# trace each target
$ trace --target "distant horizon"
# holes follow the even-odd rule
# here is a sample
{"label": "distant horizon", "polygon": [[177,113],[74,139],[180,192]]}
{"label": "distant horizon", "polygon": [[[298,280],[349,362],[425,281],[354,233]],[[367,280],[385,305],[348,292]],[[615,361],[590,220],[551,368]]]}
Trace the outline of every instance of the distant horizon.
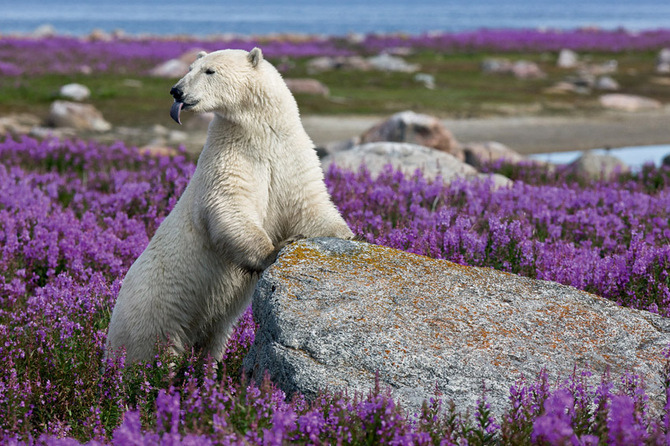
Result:
{"label": "distant horizon", "polygon": [[85,36],[98,29],[109,34],[118,29],[131,36],[148,35],[161,36],[190,35],[198,37],[226,34],[244,36],[278,34],[294,34],[336,36],[352,34],[388,34],[401,33],[417,35],[433,32],[460,32],[484,29],[543,29],[566,30],[591,27],[607,30],[622,28],[631,31],[666,29],[670,26],[670,3],[665,0],[639,0],[635,2],[612,2],[608,0],[595,0],[585,3],[580,0],[565,0],[559,3],[552,0],[539,0],[532,2],[521,0],[427,0],[411,3],[401,0],[371,0],[362,4],[353,0],[343,0],[335,4],[318,4],[308,0],[277,0],[270,2],[259,0],[232,0],[217,3],[195,0],[188,3],[174,0],[51,0],[0,0],[0,34],[32,34],[39,26],[50,25],[57,35]]}

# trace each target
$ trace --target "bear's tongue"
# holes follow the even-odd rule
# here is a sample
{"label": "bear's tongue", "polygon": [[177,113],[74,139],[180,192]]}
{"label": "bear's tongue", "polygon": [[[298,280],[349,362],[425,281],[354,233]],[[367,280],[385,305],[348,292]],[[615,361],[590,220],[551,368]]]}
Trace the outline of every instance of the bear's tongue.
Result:
{"label": "bear's tongue", "polygon": [[184,104],[183,102],[175,101],[172,105],[170,111],[170,115],[172,119],[176,122],[181,125],[180,116],[181,110]]}

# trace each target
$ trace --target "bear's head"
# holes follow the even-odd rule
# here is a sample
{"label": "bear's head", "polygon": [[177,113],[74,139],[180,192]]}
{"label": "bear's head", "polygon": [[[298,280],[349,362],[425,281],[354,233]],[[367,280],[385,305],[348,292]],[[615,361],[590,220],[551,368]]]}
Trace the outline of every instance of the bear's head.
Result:
{"label": "bear's head", "polygon": [[226,117],[234,117],[259,107],[265,106],[271,99],[269,93],[286,87],[279,74],[272,65],[265,61],[259,47],[249,52],[242,50],[222,50],[209,53],[202,51],[190,67],[189,72],[172,87],[170,93],[175,99],[170,112],[171,117],[180,124],[180,110],[190,110],[194,112],[215,112]]}

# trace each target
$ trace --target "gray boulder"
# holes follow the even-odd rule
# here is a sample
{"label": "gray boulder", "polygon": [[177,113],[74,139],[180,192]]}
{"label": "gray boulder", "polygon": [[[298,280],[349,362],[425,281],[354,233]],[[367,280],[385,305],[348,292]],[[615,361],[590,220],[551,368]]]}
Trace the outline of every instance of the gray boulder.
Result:
{"label": "gray boulder", "polygon": [[382,387],[390,389],[394,398],[410,412],[418,411],[423,401],[440,393],[444,399],[452,399],[460,410],[473,409],[485,386],[492,409],[498,416],[507,406],[510,386],[521,376],[532,379],[544,368],[551,382],[572,375],[574,365],[596,371],[589,384],[596,385],[607,370],[614,380],[625,372],[634,372],[645,378],[654,409],[663,406],[661,371],[665,360],[662,352],[670,341],[670,321],[652,313],[621,307],[603,298],[563,285],[521,277],[489,269],[464,266],[363,243],[333,239],[311,239],[292,244],[283,250],[276,263],[263,273],[253,297],[253,316],[259,327],[252,347],[243,364],[248,375],[257,381],[267,371],[272,381],[290,395],[299,392],[311,399],[321,390],[367,393],[373,387],[377,373]]}
{"label": "gray boulder", "polygon": [[586,176],[595,179],[606,179],[617,173],[625,173],[630,171],[629,166],[619,159],[614,156],[606,154],[597,154],[588,150],[582,154],[578,159],[571,163],[568,167],[571,172],[582,176]]}
{"label": "gray boulder", "polygon": [[390,164],[395,170],[400,170],[406,175],[412,175],[418,168],[426,179],[433,180],[439,175],[444,182],[450,182],[457,178],[491,181],[494,189],[512,186],[513,181],[499,174],[481,174],[473,167],[447,153],[441,152],[431,148],[414,144],[386,142],[357,145],[350,149],[329,153],[324,150],[320,153],[322,167],[325,173],[332,164],[351,170],[356,171],[364,164],[374,178],[381,173],[385,166]]}
{"label": "gray boulder", "polygon": [[365,143],[382,141],[403,142],[415,144],[436,149],[453,155],[461,160],[465,158],[460,145],[451,132],[447,130],[440,120],[434,116],[407,111],[394,114],[384,121],[380,122],[363,133],[360,138],[361,143]]}
{"label": "gray boulder", "polygon": [[396,169],[400,169],[406,174],[413,174],[417,169],[421,169],[426,178],[434,179],[437,175],[441,175],[447,181],[456,177],[462,177],[473,176],[477,173],[476,169],[459,160],[452,155],[427,147],[415,144],[391,142],[380,142],[359,145],[347,150],[336,152],[324,157],[321,161],[324,171],[328,170],[329,166],[333,163],[340,167],[356,171],[364,164],[374,177],[378,176],[386,165],[390,164]]}

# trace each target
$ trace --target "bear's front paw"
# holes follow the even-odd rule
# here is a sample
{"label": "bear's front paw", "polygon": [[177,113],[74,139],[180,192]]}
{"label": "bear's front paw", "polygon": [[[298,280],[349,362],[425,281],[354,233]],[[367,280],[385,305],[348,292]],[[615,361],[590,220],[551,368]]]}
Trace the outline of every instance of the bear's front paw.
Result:
{"label": "bear's front paw", "polygon": [[307,238],[305,237],[307,236],[300,234],[296,235],[294,235],[286,239],[278,244],[277,248],[277,252],[281,251],[284,247],[293,243],[299,240]]}

